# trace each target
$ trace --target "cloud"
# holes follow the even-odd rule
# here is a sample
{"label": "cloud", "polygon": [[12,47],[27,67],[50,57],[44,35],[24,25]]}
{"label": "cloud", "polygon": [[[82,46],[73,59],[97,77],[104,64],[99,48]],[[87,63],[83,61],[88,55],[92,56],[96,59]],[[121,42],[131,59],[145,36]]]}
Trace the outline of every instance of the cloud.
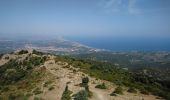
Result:
{"label": "cloud", "polygon": [[139,13],[139,9],[136,8],[137,0],[102,0],[101,4],[107,11],[112,12],[127,12],[131,14],[135,14]]}

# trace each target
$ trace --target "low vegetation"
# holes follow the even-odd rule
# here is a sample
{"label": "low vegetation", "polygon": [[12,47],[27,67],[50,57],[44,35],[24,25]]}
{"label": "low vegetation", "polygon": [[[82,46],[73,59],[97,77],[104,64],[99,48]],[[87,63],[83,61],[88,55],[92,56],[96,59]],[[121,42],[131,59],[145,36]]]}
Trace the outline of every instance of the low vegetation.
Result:
{"label": "low vegetation", "polygon": [[132,93],[137,93],[137,90],[135,88],[131,87],[126,91]]}
{"label": "low vegetation", "polygon": [[3,54],[0,54],[0,60],[3,56]]}
{"label": "low vegetation", "polygon": [[54,89],[55,89],[53,86],[49,87],[48,91],[49,90],[50,91]]}
{"label": "low vegetation", "polygon": [[88,77],[84,77],[83,79],[82,77],[82,83],[80,83],[80,86],[84,87],[86,92],[87,92],[88,96],[88,97],[92,97],[93,93],[89,90],[88,82],[89,84],[89,78]]}
{"label": "low vegetation", "polygon": [[141,90],[140,88],[140,93],[147,95],[149,95],[149,93],[146,89],[142,88]]}
{"label": "low vegetation", "polygon": [[65,92],[63,92],[61,100],[71,100],[71,97],[72,91],[69,90],[67,84],[64,91]]}
{"label": "low vegetation", "polygon": [[115,88],[116,89],[112,92],[118,94],[123,94],[123,90],[122,87],[118,86],[119,87]]}
{"label": "low vegetation", "polygon": [[112,96],[117,96],[117,94],[113,92],[109,95]]}
{"label": "low vegetation", "polygon": [[106,85],[104,84],[106,83],[101,83],[103,84],[96,85],[95,88],[103,89],[107,89]]}
{"label": "low vegetation", "polygon": [[84,77],[83,79],[82,77],[82,84],[81,82],[80,86],[84,87],[88,86],[89,78],[88,77]]}
{"label": "low vegetation", "polygon": [[38,55],[43,55],[44,53],[34,50],[33,51],[32,53]]}
{"label": "low vegetation", "polygon": [[81,71],[90,75],[98,79],[105,80],[112,82],[113,82],[118,85],[121,86],[129,87],[133,87],[140,91],[144,94],[148,94],[143,92],[147,92],[159,96],[164,97],[164,98],[169,100],[170,94],[170,89],[168,84],[167,83],[169,82],[165,82],[161,80],[159,80],[153,77],[151,77],[147,75],[142,73],[138,73],[132,72],[128,70],[125,70],[119,67],[118,66],[108,62],[94,61],[86,59],[80,59],[72,58],[68,57],[56,56],[56,60],[61,60],[59,61],[68,62],[70,66],[71,65],[75,67],[80,68],[80,72]]}
{"label": "low vegetation", "polygon": [[74,100],[88,100],[88,92],[86,90],[82,90],[80,91],[76,94],[74,94]]}
{"label": "low vegetation", "polygon": [[43,85],[43,87],[47,87],[53,82],[51,81],[46,81]]}
{"label": "low vegetation", "polygon": [[9,56],[6,56],[5,59],[8,60],[9,58]]}
{"label": "low vegetation", "polygon": [[[33,94],[38,94],[42,93],[41,89],[40,88],[36,88],[37,86],[41,81],[44,75],[46,75],[46,70],[40,67],[39,66],[44,63],[45,60],[41,60],[43,59],[42,57],[34,56],[29,55],[29,56],[27,59],[23,60],[14,59],[10,59],[10,61],[5,64],[1,66],[0,67],[0,97],[4,100],[27,100],[24,98],[28,98],[28,96],[22,94],[26,92],[32,93],[31,92],[33,89]],[[22,51],[22,53],[26,53],[26,51]],[[36,72],[35,70],[36,68]]]}
{"label": "low vegetation", "polygon": [[43,92],[40,88],[37,88],[32,92],[36,95],[43,93]]}
{"label": "low vegetation", "polygon": [[[170,82],[166,81],[158,80],[158,79],[142,73],[135,73],[128,70],[124,70],[116,65],[113,64],[108,62],[95,61],[86,59],[87,60],[73,58],[62,56],[56,56],[55,60],[56,62],[58,61],[67,62],[68,66],[72,66],[78,68],[80,72],[81,71],[85,73],[98,79],[109,81],[114,83],[118,85],[120,87],[118,87],[109,95],[114,96],[118,94],[123,94],[123,90],[122,87],[128,87],[130,88],[126,91],[132,93],[137,93],[138,90],[141,93],[146,95],[151,94],[163,97],[165,99],[170,100],[170,86],[167,84]],[[7,98],[17,98],[26,97],[20,92],[23,91],[28,90],[29,93],[32,89],[34,89],[33,94],[38,94],[42,93],[42,89],[36,89],[36,85],[41,81],[43,75],[45,75],[45,69],[41,69],[39,66],[43,64],[47,59],[47,56],[43,55],[43,53],[34,50],[32,54],[27,54],[29,55],[25,60],[21,61],[13,59],[10,59],[10,61],[0,67],[0,97],[4,99],[4,95],[1,95],[2,92],[7,94]],[[81,82],[80,86],[84,87],[84,90],[80,91],[76,94],[74,95],[74,99],[77,100],[86,100],[94,94],[90,91],[88,84],[89,82],[89,77],[84,77]],[[63,91],[62,100],[69,100],[73,97],[71,97],[72,92],[69,90],[67,85],[64,92]],[[43,87],[46,87],[49,91],[55,89],[52,86],[50,81],[48,81],[43,84]],[[108,89],[107,88],[104,82],[103,84],[100,84],[96,85],[96,88],[104,89]],[[26,51],[23,51],[19,54],[26,54]],[[10,91],[15,90],[16,92],[15,94],[10,92]],[[15,88],[11,87],[11,83],[12,84],[16,86]],[[9,60],[9,56],[7,56],[7,57]],[[17,94],[21,93],[21,95]],[[83,98],[80,97],[83,96]]]}
{"label": "low vegetation", "polygon": [[17,53],[20,55],[29,53],[28,52],[28,50],[22,50]]}

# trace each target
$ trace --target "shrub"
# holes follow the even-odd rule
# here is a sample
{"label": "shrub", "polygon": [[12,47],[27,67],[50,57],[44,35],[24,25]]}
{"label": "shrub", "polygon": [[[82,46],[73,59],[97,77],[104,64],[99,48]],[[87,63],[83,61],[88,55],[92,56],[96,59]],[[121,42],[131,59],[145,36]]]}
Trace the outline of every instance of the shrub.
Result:
{"label": "shrub", "polygon": [[50,91],[54,89],[55,89],[52,85],[48,90]]}
{"label": "shrub", "polygon": [[64,92],[63,92],[61,100],[71,100],[71,96],[70,96],[72,93],[72,91],[68,90],[68,86],[66,85]]}
{"label": "shrub", "polygon": [[119,86],[112,92],[118,94],[123,94],[123,90],[122,87]]}
{"label": "shrub", "polygon": [[149,93],[146,89],[142,88],[140,91],[140,93],[147,95],[149,95]]}
{"label": "shrub", "polygon": [[45,61],[47,60],[47,56],[43,56],[42,60],[43,58],[43,61]]}
{"label": "shrub", "polygon": [[27,73],[23,70],[20,70],[16,71],[16,69],[7,69],[4,74],[4,78],[7,80],[4,80],[8,83],[16,82],[20,80],[21,80],[21,77],[22,79],[25,75]]}
{"label": "shrub", "polygon": [[23,95],[25,94],[19,93],[10,93],[8,97],[8,100],[22,100],[27,98]]}
{"label": "shrub", "polygon": [[38,55],[43,55],[43,53],[35,50],[33,50],[32,53]]}
{"label": "shrub", "polygon": [[84,87],[87,93],[88,93],[88,97],[92,97],[93,93],[89,90],[89,86],[87,85]]}
{"label": "shrub", "polygon": [[80,91],[76,94],[74,96],[74,100],[88,100],[88,94],[86,90],[82,90]]}
{"label": "shrub", "polygon": [[164,97],[168,100],[170,100],[170,93],[167,93],[166,97]]}
{"label": "shrub", "polygon": [[9,94],[8,99],[11,100],[16,100],[17,98],[18,97],[14,94]]}
{"label": "shrub", "polygon": [[0,54],[0,60],[2,58],[3,54]]}
{"label": "shrub", "polygon": [[132,87],[130,87],[127,92],[133,93],[137,93],[136,89]]}
{"label": "shrub", "polygon": [[89,79],[90,78],[86,77],[82,79],[82,83],[87,83],[88,85]]}
{"label": "shrub", "polygon": [[43,93],[44,92],[39,89],[41,88],[36,88],[33,92],[35,95]]}
{"label": "shrub", "polygon": [[101,83],[103,84],[96,85],[95,88],[103,89],[107,89],[106,85],[104,84],[106,83]]}
{"label": "shrub", "polygon": [[113,92],[109,95],[112,96],[117,96],[117,94]]}
{"label": "shrub", "polygon": [[28,93],[27,92],[26,97],[29,97],[33,95],[32,93]]}
{"label": "shrub", "polygon": [[82,84],[81,82],[80,86],[84,87],[88,95],[88,97],[92,97],[93,94],[92,93],[89,89],[88,82],[89,82],[89,78],[87,77],[86,77],[82,79]]}
{"label": "shrub", "polygon": [[9,58],[9,56],[6,56],[5,59],[8,60]]}
{"label": "shrub", "polygon": [[48,85],[52,83],[52,81],[46,81],[43,85],[43,87],[47,87]]}
{"label": "shrub", "polygon": [[88,87],[89,78],[87,77],[83,78],[82,79],[82,83],[79,85],[83,87]]}
{"label": "shrub", "polygon": [[5,86],[7,87],[2,88],[1,92],[2,90],[2,92],[6,92],[10,90],[9,87]]}
{"label": "shrub", "polygon": [[32,65],[37,66],[45,62],[43,60],[41,57],[31,57],[29,61],[30,63],[31,61]]}
{"label": "shrub", "polygon": [[29,52],[26,50],[22,50],[18,52],[19,55],[23,54],[27,54]]}
{"label": "shrub", "polygon": [[38,97],[34,97],[34,100],[45,100],[42,98]]}

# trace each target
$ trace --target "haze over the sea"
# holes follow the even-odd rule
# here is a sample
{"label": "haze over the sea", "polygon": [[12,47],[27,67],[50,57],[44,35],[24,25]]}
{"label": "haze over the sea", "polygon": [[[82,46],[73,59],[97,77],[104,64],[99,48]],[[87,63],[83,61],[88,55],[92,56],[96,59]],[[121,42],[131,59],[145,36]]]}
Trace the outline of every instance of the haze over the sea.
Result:
{"label": "haze over the sea", "polygon": [[55,37],[62,36],[68,39],[75,41],[94,47],[113,50],[117,51],[140,50],[147,50],[151,51],[153,50],[162,51],[166,51],[170,50],[170,5],[170,0],[0,0],[0,39],[4,39],[7,38],[20,40],[29,39],[54,39]]}

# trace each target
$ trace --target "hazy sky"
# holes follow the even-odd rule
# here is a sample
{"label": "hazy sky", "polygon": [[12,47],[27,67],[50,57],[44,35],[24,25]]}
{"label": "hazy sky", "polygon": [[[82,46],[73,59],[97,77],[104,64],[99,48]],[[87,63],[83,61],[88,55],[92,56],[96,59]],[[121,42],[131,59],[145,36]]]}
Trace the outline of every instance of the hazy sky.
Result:
{"label": "hazy sky", "polygon": [[49,35],[70,36],[151,36],[149,37],[155,36],[159,37],[161,36],[166,37],[170,37],[170,0],[0,0],[0,32],[1,36],[5,35],[5,34],[9,36],[29,34],[30,35]]}

